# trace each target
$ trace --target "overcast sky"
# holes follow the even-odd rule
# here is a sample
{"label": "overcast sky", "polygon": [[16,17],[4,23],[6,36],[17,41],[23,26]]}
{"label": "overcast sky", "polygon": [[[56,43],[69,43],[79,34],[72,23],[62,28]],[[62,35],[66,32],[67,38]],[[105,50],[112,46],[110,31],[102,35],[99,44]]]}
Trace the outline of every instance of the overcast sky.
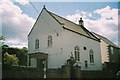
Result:
{"label": "overcast sky", "polygon": [[[43,5],[46,5],[46,8],[50,11],[61,16],[74,22],[78,24],[78,21],[80,17],[82,17],[84,21],[85,27],[89,30],[97,33],[101,35],[106,37],[116,44],[118,45],[118,3],[116,2],[61,2],[63,3],[57,2],[32,2],[32,3],[37,10],[37,11],[34,9],[28,0],[24,0],[24,3],[23,0],[16,0],[16,2],[10,2],[10,0],[7,0],[7,2],[4,2],[0,3],[0,16],[1,14],[0,18],[2,19],[2,23],[0,20],[0,22],[2,25],[2,34],[5,38],[5,44],[7,44],[12,47],[17,47],[21,48],[23,47],[27,47],[27,36],[36,20],[40,12],[43,7]],[[6,0],[2,0],[4,1]]]}

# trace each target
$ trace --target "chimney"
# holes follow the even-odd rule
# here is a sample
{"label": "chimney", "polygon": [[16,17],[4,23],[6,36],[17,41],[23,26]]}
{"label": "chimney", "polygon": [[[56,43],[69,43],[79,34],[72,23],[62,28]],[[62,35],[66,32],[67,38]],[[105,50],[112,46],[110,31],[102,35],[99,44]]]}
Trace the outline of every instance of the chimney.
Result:
{"label": "chimney", "polygon": [[80,18],[79,23],[80,26],[84,26],[84,20],[83,22],[82,18]]}
{"label": "chimney", "polygon": [[43,8],[46,9],[45,5],[44,4]]}

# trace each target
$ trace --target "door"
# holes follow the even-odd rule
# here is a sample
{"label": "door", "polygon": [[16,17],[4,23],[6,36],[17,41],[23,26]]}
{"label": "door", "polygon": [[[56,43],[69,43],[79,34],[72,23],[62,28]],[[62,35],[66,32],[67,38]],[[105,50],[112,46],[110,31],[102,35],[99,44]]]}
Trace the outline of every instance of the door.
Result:
{"label": "door", "polygon": [[41,59],[37,59],[37,66],[39,69],[43,69],[44,68],[44,64],[43,61],[45,61]]}

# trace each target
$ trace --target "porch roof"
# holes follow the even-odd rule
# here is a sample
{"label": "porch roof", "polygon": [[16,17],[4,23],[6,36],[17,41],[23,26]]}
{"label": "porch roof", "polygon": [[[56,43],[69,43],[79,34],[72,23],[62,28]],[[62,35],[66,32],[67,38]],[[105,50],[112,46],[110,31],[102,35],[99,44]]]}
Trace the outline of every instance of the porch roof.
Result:
{"label": "porch roof", "polygon": [[38,52],[34,53],[28,54],[30,58],[34,58],[41,59],[47,59],[48,58],[48,54],[46,53],[41,52]]}

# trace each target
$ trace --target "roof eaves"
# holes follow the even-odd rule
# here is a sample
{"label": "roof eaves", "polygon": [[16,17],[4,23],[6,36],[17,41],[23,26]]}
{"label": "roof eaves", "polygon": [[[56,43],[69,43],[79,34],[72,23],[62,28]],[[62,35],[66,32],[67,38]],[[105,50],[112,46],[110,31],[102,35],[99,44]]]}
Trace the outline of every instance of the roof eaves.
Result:
{"label": "roof eaves", "polygon": [[[58,15],[57,15],[49,11],[48,12],[59,22],[53,15],[55,15],[63,19],[66,20],[78,26],[80,26],[80,25],[77,24]],[[85,30],[85,32],[90,36],[90,34],[98,40],[100,41],[100,39],[99,39],[95,36],[89,31],[85,27],[81,26],[83,30]],[[62,23],[59,23],[62,24]],[[52,15],[53,14],[53,15]]]}
{"label": "roof eaves", "polygon": [[[96,38],[96,39],[100,41],[101,40],[94,35],[88,30],[84,26],[81,26],[81,27],[92,38],[91,35]],[[90,35],[91,34],[91,35]]]}
{"label": "roof eaves", "polygon": [[100,40],[99,38],[98,38],[89,31],[88,32],[97,39]]}
{"label": "roof eaves", "polygon": [[119,46],[109,45],[110,46],[120,49],[120,47]]}
{"label": "roof eaves", "polygon": [[75,31],[67,28],[63,26],[61,26],[65,29],[71,31],[78,34],[86,37],[94,40],[100,42],[100,39],[95,39],[85,35]]}
{"label": "roof eaves", "polygon": [[[100,35],[94,32],[91,32],[100,38],[100,39],[107,43],[108,45],[114,46],[114,47],[119,48],[117,45],[110,41],[109,39],[107,39],[106,37]],[[107,40],[107,42],[106,41],[104,41],[104,39]],[[109,42],[108,41],[109,41]],[[110,42],[110,43],[109,42]]]}

